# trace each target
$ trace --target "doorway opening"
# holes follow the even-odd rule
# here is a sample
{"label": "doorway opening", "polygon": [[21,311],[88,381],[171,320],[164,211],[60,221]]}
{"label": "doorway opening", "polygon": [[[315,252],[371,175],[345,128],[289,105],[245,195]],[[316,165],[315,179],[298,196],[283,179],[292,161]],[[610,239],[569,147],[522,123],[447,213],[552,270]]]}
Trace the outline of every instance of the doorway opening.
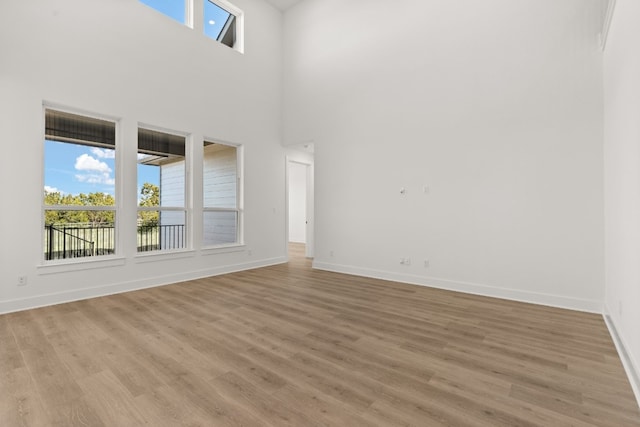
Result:
{"label": "doorway opening", "polygon": [[313,258],[313,163],[308,161],[295,160],[287,156],[287,248],[290,261],[295,258]]}

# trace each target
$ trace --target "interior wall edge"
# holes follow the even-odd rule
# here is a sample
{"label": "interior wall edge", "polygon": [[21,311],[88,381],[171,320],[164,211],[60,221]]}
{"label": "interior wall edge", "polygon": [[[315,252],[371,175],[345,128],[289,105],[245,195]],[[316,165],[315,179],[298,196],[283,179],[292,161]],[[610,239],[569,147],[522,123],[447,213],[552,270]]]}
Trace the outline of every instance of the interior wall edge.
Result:
{"label": "interior wall edge", "polygon": [[619,333],[615,323],[615,319],[609,315],[610,311],[607,305],[605,304],[603,312],[603,318],[611,336],[630,383],[640,408],[640,368],[634,364],[634,358],[629,352],[630,347],[625,344],[625,340]]}
{"label": "interior wall edge", "polygon": [[99,297],[168,285],[231,273],[250,270],[280,264],[288,262],[284,256],[243,263],[239,263],[192,271],[179,274],[161,276],[103,286],[66,291],[11,300],[0,301],[0,315],[15,312]]}
{"label": "interior wall edge", "polygon": [[544,294],[504,288],[469,282],[465,282],[433,277],[412,275],[365,268],[354,266],[320,262],[315,261],[312,268],[316,269],[392,281],[476,295],[548,306],[558,308],[598,314],[603,312],[603,301],[575,298],[558,295]]}

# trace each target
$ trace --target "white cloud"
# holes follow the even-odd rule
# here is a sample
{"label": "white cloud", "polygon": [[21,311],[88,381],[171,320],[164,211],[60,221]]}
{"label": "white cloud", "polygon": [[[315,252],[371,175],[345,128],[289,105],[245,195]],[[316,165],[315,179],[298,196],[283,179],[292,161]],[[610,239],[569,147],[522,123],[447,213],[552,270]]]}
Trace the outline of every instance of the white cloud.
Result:
{"label": "white cloud", "polygon": [[[111,175],[112,170],[106,163],[95,158],[87,154],[82,154],[81,156],[77,157],[75,165],[76,170],[83,172],[75,175],[76,180],[83,183],[92,184],[99,184],[111,186],[115,185],[115,180]],[[109,158],[108,150],[102,150],[98,148],[92,148],[92,153],[99,157],[105,158]]]}
{"label": "white cloud", "polygon": [[81,171],[86,171],[98,173],[103,173],[109,174],[112,170],[106,163],[96,159],[88,154],[83,154],[76,159],[75,169]]}
{"label": "white cloud", "polygon": [[59,193],[64,194],[64,192],[55,187],[53,187],[45,185],[44,187],[44,191],[48,193]]}
{"label": "white cloud", "polygon": [[105,149],[94,147],[95,148],[91,148],[91,153],[95,156],[99,158],[111,159],[115,158],[115,150]]}
{"label": "white cloud", "polygon": [[80,182],[91,184],[102,184],[111,186],[115,185],[115,179],[110,176],[110,173],[107,172],[103,173],[96,173],[76,174],[75,178]]}

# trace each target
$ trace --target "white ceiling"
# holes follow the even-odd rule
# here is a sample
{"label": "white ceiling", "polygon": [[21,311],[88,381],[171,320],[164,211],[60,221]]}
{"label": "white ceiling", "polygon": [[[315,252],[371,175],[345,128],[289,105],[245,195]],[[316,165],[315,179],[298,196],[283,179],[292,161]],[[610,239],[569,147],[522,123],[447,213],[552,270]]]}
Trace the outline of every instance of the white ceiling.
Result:
{"label": "white ceiling", "polygon": [[266,1],[282,11],[284,11],[303,0],[266,0]]}

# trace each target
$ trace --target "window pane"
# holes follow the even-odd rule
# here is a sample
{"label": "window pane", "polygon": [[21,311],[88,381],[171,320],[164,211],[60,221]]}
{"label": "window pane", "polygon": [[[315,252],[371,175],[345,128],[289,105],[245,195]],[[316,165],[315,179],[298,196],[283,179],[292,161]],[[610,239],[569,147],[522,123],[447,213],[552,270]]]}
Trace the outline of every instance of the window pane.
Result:
{"label": "window pane", "polygon": [[113,122],[50,109],[45,109],[44,169],[44,256],[45,260],[78,258],[113,254],[115,250],[115,168],[116,124]]}
{"label": "window pane", "polygon": [[63,259],[115,254],[115,212],[96,210],[77,211],[45,210],[44,249],[45,260]]}
{"label": "window pane", "polygon": [[234,209],[238,207],[237,198],[237,148],[221,144],[206,142],[204,143],[203,168],[203,197],[204,207],[215,208],[229,208]]}
{"label": "window pane", "polygon": [[139,206],[148,207],[158,206],[167,207],[185,207],[185,137],[144,129],[140,129],[138,136],[138,182]]}
{"label": "window pane", "polygon": [[93,118],[47,109],[45,113],[44,172],[44,205],[110,206],[115,205],[115,123]]}
{"label": "window pane", "polygon": [[185,15],[186,7],[185,0],[139,0],[143,3],[170,17],[183,24],[187,23],[186,22]]}
{"label": "window pane", "polygon": [[204,227],[203,246],[211,246],[236,243],[237,241],[238,216],[237,212],[226,212],[206,211],[203,213],[204,219]]}
{"label": "window pane", "polygon": [[143,252],[161,250],[182,249],[186,247],[185,221],[186,213],[183,211],[159,211],[139,211],[138,216],[137,239],[137,252]]}
{"label": "window pane", "polygon": [[230,47],[234,47],[236,39],[236,17],[221,7],[209,0],[204,0],[204,29],[205,35]]}
{"label": "window pane", "polygon": [[146,129],[139,129],[138,136],[138,206],[147,208],[156,206],[158,210],[138,210],[138,229],[137,234],[138,252],[161,250],[181,249],[186,247],[185,211],[162,208],[185,208],[186,169],[185,152],[185,137]]}

